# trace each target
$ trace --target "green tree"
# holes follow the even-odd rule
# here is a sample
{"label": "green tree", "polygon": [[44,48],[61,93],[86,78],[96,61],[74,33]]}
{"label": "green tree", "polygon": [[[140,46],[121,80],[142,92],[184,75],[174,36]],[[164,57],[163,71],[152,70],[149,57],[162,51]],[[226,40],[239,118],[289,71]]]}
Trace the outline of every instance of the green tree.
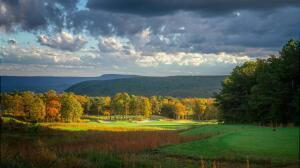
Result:
{"label": "green tree", "polygon": [[73,94],[68,93],[64,93],[61,99],[61,116],[63,121],[68,122],[74,122],[78,121],[83,113],[83,109],[81,106],[81,105],[76,99]]}
{"label": "green tree", "polygon": [[240,66],[236,67],[228,78],[223,82],[221,92],[216,97],[217,104],[221,111],[223,119],[226,121],[235,122],[253,122],[265,124],[270,123],[274,125],[285,124],[292,122],[299,124],[299,110],[298,105],[299,95],[299,75],[300,41],[293,39],[283,46],[279,56],[272,56],[264,60],[258,60],[254,62],[247,62]]}
{"label": "green tree", "polygon": [[18,94],[13,95],[4,93],[6,94],[1,94],[1,108],[3,111],[3,113],[10,114],[17,117],[25,117],[24,108],[23,97]]}
{"label": "green tree", "polygon": [[90,103],[90,98],[86,96],[76,95],[74,93],[74,96],[76,99],[81,105],[84,110],[84,112],[88,112],[90,109],[91,101]]}
{"label": "green tree", "polygon": [[139,103],[138,105],[139,101],[139,97],[132,95],[130,97],[129,110],[131,114],[136,116],[139,115]]}
{"label": "green tree", "polygon": [[113,98],[111,104],[112,109],[114,114],[121,115],[123,115],[123,119],[126,118],[126,117],[129,113],[130,95],[129,97],[128,93],[122,92],[124,93],[117,93]]}
{"label": "green tree", "polygon": [[98,115],[103,114],[104,114],[105,110],[106,110],[106,106],[105,97],[100,97],[98,100],[97,104],[98,110]]}
{"label": "green tree", "polygon": [[176,102],[174,105],[175,110],[174,113],[176,117],[174,118],[179,119],[184,118],[184,115],[185,117],[187,111],[185,106],[180,102]]}
{"label": "green tree", "polygon": [[192,117],[195,116],[194,110],[195,104],[194,106],[195,102],[195,99],[198,99],[196,98],[183,98],[185,99],[181,99],[183,100],[181,101],[186,108],[186,117],[187,119]]}
{"label": "green tree", "polygon": [[91,102],[90,108],[88,114],[99,115],[99,113],[98,109],[100,108],[98,106],[99,102],[98,104],[99,98],[100,97],[92,97],[94,98],[90,98],[90,104]]}
{"label": "green tree", "polygon": [[110,107],[111,99],[110,97],[99,97],[96,105],[97,107],[98,115],[103,114],[101,115],[109,116],[111,115],[111,111]]}
{"label": "green tree", "polygon": [[22,96],[23,98],[24,111],[26,118],[26,119],[30,119],[31,118],[32,112],[31,111],[33,107],[35,102],[34,93],[32,92],[26,91],[28,92],[23,92]]}
{"label": "green tree", "polygon": [[175,104],[173,100],[171,99],[163,99],[162,104],[161,110],[161,114],[166,117],[175,118]]}
{"label": "green tree", "polygon": [[86,114],[90,114],[91,112],[92,107],[93,103],[93,101],[91,97],[87,97],[87,101],[84,105],[83,107],[85,115]]}
{"label": "green tree", "polygon": [[146,97],[143,97],[142,100],[142,104],[141,109],[142,107],[141,111],[142,109],[142,115],[143,113],[144,117],[148,118],[152,115],[151,104],[150,100]]}
{"label": "green tree", "polygon": [[249,61],[251,62],[246,62],[242,65],[234,68],[230,76],[226,78],[222,84],[222,88],[220,92],[216,97],[216,101],[219,107],[222,112],[223,119],[229,122],[245,122],[249,121],[249,117],[250,115],[249,110],[250,108],[248,103],[248,99],[251,93],[251,89],[256,83],[256,70],[257,62],[253,61]]}
{"label": "green tree", "polygon": [[30,112],[30,118],[28,118],[32,121],[38,122],[39,121],[43,121],[46,115],[46,109],[45,105],[43,101],[40,97],[36,96],[34,97],[34,101],[32,105],[29,114]]}
{"label": "green tree", "polygon": [[207,107],[207,103],[206,103],[205,99],[196,99],[195,102],[194,112],[197,117],[198,120],[201,120],[201,117],[203,117],[205,113]]}
{"label": "green tree", "polygon": [[150,100],[152,107],[151,106],[152,112],[153,114],[160,115],[161,104],[157,97],[158,96],[152,96],[150,99]]}

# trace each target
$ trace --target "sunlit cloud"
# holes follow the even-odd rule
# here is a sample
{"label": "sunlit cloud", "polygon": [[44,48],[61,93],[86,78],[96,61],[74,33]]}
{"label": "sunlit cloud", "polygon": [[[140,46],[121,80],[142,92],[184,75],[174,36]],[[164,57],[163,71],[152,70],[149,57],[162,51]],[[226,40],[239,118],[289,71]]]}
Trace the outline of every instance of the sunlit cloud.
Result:
{"label": "sunlit cloud", "polygon": [[87,43],[87,39],[83,36],[79,35],[73,35],[69,33],[65,32],[62,32],[57,34],[53,37],[50,37],[46,35],[39,35],[38,38],[38,42],[42,45],[44,45],[53,48],[64,50],[73,51],[77,51],[81,49]]}

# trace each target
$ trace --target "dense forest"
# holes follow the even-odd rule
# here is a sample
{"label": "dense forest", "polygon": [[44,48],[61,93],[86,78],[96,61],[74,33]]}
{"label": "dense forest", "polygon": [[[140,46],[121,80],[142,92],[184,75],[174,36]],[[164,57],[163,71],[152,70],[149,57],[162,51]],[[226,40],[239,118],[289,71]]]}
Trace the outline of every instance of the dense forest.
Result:
{"label": "dense forest", "polygon": [[143,96],[153,96],[158,95],[163,96],[182,97],[213,97],[214,93],[219,91],[222,82],[226,76],[171,76],[169,77],[140,77],[123,79],[119,79],[103,81],[98,80],[81,82],[72,86],[65,91],[69,92],[73,92],[77,94],[83,95],[96,96],[112,96],[116,94],[116,93],[125,92],[136,95]]}
{"label": "dense forest", "polygon": [[1,108],[3,112],[3,115],[8,115],[28,121],[35,122],[50,122],[54,121],[69,122],[75,122],[79,121],[82,115],[102,115],[107,116],[107,120],[127,120],[133,116],[136,120],[149,118],[153,115],[159,115],[176,119],[195,119],[200,120],[217,119],[218,115],[218,111],[214,105],[214,99],[188,98],[179,98],[156,96],[149,97],[129,95],[130,94],[124,92],[118,93],[112,97],[91,97],[78,95],[71,93],[63,93],[59,94],[54,91],[50,91],[43,94],[37,94],[27,91],[28,92],[10,93],[3,93],[1,96]]}
{"label": "dense forest", "polygon": [[222,113],[222,118],[227,122],[252,123],[258,123],[265,124],[270,123],[275,125],[280,124],[294,123],[299,125],[300,121],[299,104],[300,87],[299,82],[299,73],[300,45],[299,40],[291,40],[286,44],[284,45],[279,55],[280,56],[272,56],[267,59],[258,59],[254,61],[247,62],[240,66],[238,66],[232,71],[231,75],[224,80],[221,91],[216,97],[216,101],[220,110]]}

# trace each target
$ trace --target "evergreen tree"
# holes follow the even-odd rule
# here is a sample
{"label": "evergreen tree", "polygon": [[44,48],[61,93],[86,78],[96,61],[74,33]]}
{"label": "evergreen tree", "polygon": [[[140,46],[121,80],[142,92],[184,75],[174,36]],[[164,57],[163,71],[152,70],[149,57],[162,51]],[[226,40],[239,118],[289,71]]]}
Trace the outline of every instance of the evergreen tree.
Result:
{"label": "evergreen tree", "polygon": [[270,123],[274,125],[285,124],[292,122],[299,124],[299,70],[300,48],[300,41],[291,39],[286,45],[284,45],[278,57],[272,56],[265,60],[258,60],[244,63],[242,66],[237,66],[228,78],[223,82],[221,92],[216,97],[217,104],[221,111],[223,119],[227,122],[239,122],[260,123],[265,124]]}

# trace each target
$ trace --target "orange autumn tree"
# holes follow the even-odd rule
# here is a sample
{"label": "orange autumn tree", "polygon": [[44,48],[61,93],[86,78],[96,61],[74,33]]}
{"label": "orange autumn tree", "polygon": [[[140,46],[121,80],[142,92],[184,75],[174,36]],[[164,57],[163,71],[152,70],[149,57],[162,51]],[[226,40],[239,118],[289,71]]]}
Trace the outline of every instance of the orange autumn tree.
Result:
{"label": "orange autumn tree", "polygon": [[46,119],[47,121],[51,121],[58,120],[59,118],[60,111],[61,107],[61,102],[60,104],[59,98],[55,91],[51,90],[47,92],[45,96],[46,98]]}
{"label": "orange autumn tree", "polygon": [[47,119],[51,120],[55,120],[59,118],[59,113],[61,104],[60,103],[58,100],[52,99],[54,100],[49,101],[47,105],[47,112],[46,110],[47,114],[46,112],[47,116]]}

